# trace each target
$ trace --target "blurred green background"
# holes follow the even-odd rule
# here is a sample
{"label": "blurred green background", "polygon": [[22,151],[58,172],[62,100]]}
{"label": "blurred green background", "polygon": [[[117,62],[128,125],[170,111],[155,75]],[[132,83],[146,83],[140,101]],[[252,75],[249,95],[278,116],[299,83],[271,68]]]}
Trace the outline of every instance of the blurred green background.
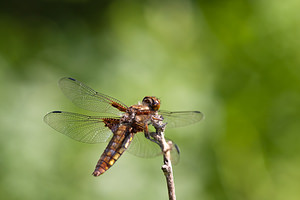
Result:
{"label": "blurred green background", "polygon": [[76,142],[53,130],[42,121],[44,115],[51,110],[62,110],[83,113],[88,113],[76,107],[65,97],[57,86],[57,82],[61,77],[68,76],[78,79],[98,91],[119,99],[128,105],[135,104],[147,95],[155,95],[163,101],[161,108],[167,110],[201,110],[207,118],[200,123],[186,128],[167,129],[167,135],[175,141],[181,149],[181,161],[174,169],[177,199],[232,200],[256,200],[260,199],[285,200],[295,200],[300,198],[300,15],[300,0],[273,1],[238,1],[171,0],[163,1],[120,1],[59,0],[19,1],[14,0],[0,2],[0,89],[1,93],[0,110],[0,199],[77,199],[168,199],[165,179],[161,172],[162,158],[144,159],[125,153],[110,170],[98,178],[94,178],[91,174],[98,159],[105,148],[105,144],[91,145]]}

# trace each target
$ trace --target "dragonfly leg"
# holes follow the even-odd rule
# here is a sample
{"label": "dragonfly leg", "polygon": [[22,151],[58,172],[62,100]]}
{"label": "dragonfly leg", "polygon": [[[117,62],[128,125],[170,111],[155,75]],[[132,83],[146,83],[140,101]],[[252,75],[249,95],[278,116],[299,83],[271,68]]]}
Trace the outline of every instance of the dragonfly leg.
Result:
{"label": "dragonfly leg", "polygon": [[144,127],[144,132],[145,138],[149,139],[150,141],[154,142],[159,145],[159,144],[156,140],[152,138],[152,133],[149,133],[148,125],[147,123]]}

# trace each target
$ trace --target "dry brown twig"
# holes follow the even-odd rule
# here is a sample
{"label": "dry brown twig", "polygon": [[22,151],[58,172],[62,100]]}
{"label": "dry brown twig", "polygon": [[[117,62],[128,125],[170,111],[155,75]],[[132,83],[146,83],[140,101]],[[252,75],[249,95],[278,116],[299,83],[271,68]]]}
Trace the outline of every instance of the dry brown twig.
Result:
{"label": "dry brown twig", "polygon": [[175,189],[174,179],[173,174],[171,159],[171,152],[170,152],[173,146],[173,145],[172,141],[166,141],[166,140],[164,136],[164,131],[167,123],[163,123],[162,120],[163,118],[159,115],[157,115],[152,121],[152,123],[156,130],[156,132],[150,133],[151,137],[154,138],[155,142],[161,147],[163,155],[163,161],[164,163],[161,168],[166,178],[168,191],[169,199],[170,200],[176,200]]}

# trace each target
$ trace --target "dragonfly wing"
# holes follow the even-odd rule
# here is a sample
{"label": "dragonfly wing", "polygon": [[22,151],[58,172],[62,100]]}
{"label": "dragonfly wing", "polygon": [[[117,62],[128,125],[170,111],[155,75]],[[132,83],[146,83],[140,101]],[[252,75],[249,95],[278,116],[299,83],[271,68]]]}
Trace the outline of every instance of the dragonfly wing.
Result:
{"label": "dragonfly wing", "polygon": [[156,156],[161,155],[161,149],[157,143],[151,141],[144,136],[144,133],[140,132],[136,134],[135,134],[134,138],[127,150],[130,153],[136,156],[141,157],[147,158]]}
{"label": "dragonfly wing", "polygon": [[168,143],[170,143],[171,141],[172,147],[171,151],[170,149],[171,156],[171,160],[172,164],[176,165],[177,164],[179,163],[180,159],[180,152],[179,148],[171,139],[167,138],[165,138]]}
{"label": "dragonfly wing", "polygon": [[111,130],[116,129],[119,125],[119,118],[108,118],[92,116],[83,115],[74,113],[58,111],[53,111],[44,116],[44,120],[49,126],[61,133],[75,140],[86,143],[95,143],[106,142],[111,138],[112,134]]}
{"label": "dragonfly wing", "polygon": [[202,120],[204,117],[203,113],[202,113],[198,111],[179,111],[175,112],[165,111],[161,110],[163,111],[159,111],[159,114],[163,116],[164,119],[163,122],[167,122],[167,127],[170,128],[181,127],[193,124],[198,122]]}
{"label": "dragonfly wing", "polygon": [[127,106],[118,100],[114,98],[104,94],[99,93],[95,91],[89,87],[78,81],[72,78],[66,77],[63,78],[59,80],[59,85],[64,94],[77,106],[84,109],[96,112],[110,113],[120,115],[120,110],[125,111],[127,108]]}
{"label": "dragonfly wing", "polygon": [[[132,154],[139,157],[148,158],[155,157],[161,155],[162,155],[162,151],[159,145],[152,141],[148,139],[144,136],[144,133],[136,133],[134,137],[132,142],[128,148],[127,151]],[[166,142],[171,141],[172,143],[171,156],[171,160],[173,164],[177,164],[179,161],[180,156],[179,153],[180,153],[179,150],[178,146],[171,140],[167,138],[166,137]]]}

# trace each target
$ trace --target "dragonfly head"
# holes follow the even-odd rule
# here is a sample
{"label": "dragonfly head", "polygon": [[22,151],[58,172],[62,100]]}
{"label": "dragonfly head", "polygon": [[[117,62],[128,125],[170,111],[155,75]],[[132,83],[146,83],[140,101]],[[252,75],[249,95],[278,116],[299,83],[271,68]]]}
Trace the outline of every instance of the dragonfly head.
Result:
{"label": "dragonfly head", "polygon": [[142,104],[148,106],[151,110],[155,111],[159,110],[160,106],[160,100],[157,98],[153,96],[148,96],[144,97],[144,98],[142,102]]}

